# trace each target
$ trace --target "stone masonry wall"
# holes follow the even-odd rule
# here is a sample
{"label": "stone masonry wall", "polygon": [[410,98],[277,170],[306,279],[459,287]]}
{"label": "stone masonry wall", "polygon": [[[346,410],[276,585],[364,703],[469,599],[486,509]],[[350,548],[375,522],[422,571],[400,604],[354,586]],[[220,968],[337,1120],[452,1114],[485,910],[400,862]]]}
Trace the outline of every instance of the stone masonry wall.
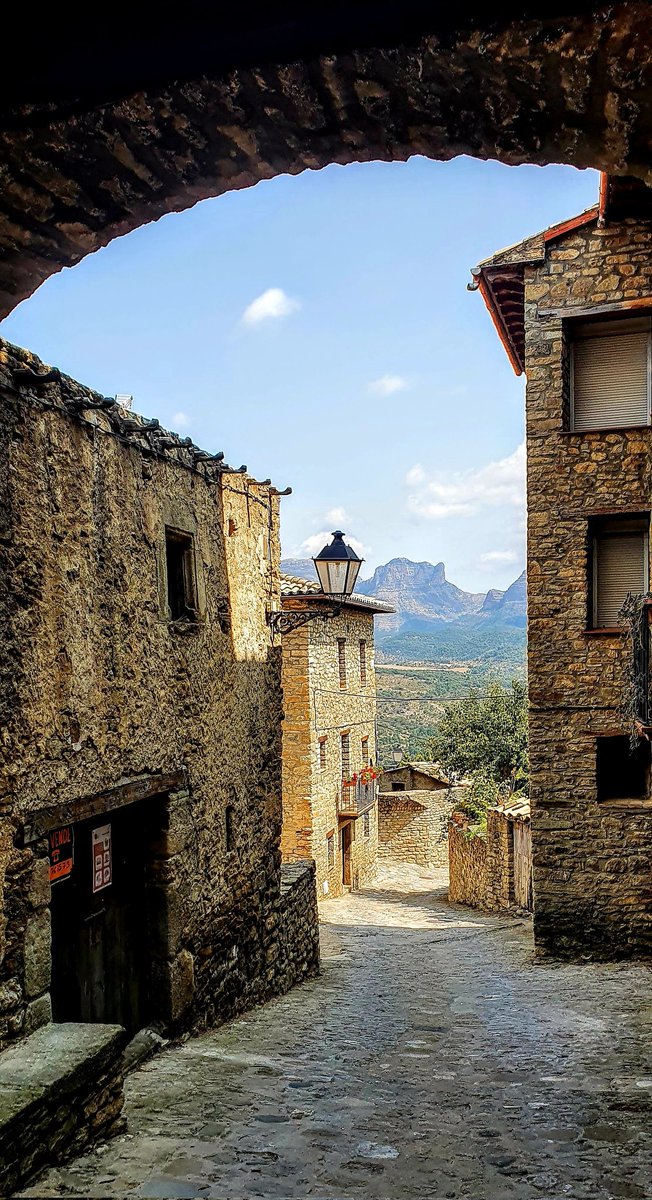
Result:
{"label": "stone masonry wall", "polygon": [[381,792],[378,799],[379,829],[379,855],[385,858],[415,863],[426,867],[445,865],[448,860],[447,842],[449,817],[454,803],[449,788],[427,791]]}
{"label": "stone masonry wall", "polygon": [[193,36],[192,19],[158,13],[156,45],[135,27],[123,52],[116,40],[109,62],[84,69],[96,49],[90,32],[77,31],[74,41],[54,25],[33,24],[26,12],[11,60],[5,63],[6,93],[16,110],[7,114],[0,142],[4,184],[0,204],[0,313],[4,315],[51,274],[137,226],[207,198],[281,174],[292,175],[332,163],[403,160],[418,153],[445,160],[461,153],[513,163],[561,161],[651,177],[649,157],[652,32],[643,0],[622,0],[599,8],[583,3],[488,6],[475,1],[456,11],[442,5],[302,8],[272,29],[267,16],[206,10],[200,35]]}
{"label": "stone masonry wall", "polygon": [[514,870],[513,825],[502,813],[490,809],[487,814],[486,893],[486,904],[490,910],[507,909],[514,903],[514,885],[513,880]]}
{"label": "stone masonry wall", "polygon": [[625,732],[620,711],[630,649],[621,635],[587,633],[589,554],[588,519],[595,514],[650,511],[652,496],[652,435],[649,428],[607,432],[569,433],[564,423],[568,408],[566,331],[562,322],[590,304],[609,315],[610,305],[649,298],[652,311],[652,227],[647,223],[628,221],[604,228],[587,226],[548,246],[545,263],[525,269],[528,480],[528,578],[531,783],[536,938],[540,948],[558,954],[629,955],[651,950],[652,912],[652,808],[649,800],[636,803],[598,802],[596,788],[596,735]]}
{"label": "stone masonry wall", "polygon": [[449,901],[479,908],[486,908],[486,840],[480,836],[470,839],[465,835],[466,825],[458,816],[452,818],[449,824],[448,849],[449,859]]}
{"label": "stone masonry wall", "polygon": [[486,836],[466,837],[469,821],[462,813],[454,813],[449,823],[449,900],[492,911],[510,908],[514,902],[513,869],[513,836],[512,823],[500,811],[490,810],[487,814],[487,827]]}
{"label": "stone masonry wall", "polygon": [[[362,763],[362,738],[368,738],[367,758],[376,762],[375,724],[376,700],[373,648],[373,614],[347,607],[340,616],[323,621],[315,620],[283,638],[284,725],[283,742],[284,826],[283,840],[284,858],[299,859],[306,856],[306,826],[310,825],[309,853],[316,863],[317,892],[320,899],[341,895],[343,888],[341,833],[342,822],[338,817],[337,802],[341,792],[340,734],[349,729],[351,773],[360,771]],[[376,804],[367,814],[352,821],[351,871],[352,887],[362,887],[375,876],[378,850],[378,816]],[[338,649],[338,639],[345,639],[346,687],[340,688]],[[366,684],[361,683],[359,641],[366,641]],[[325,767],[321,766],[320,739],[325,739]],[[332,863],[328,856],[328,837],[332,837]]]}
{"label": "stone masonry wall", "polygon": [[313,759],[311,731],[312,707],[310,692],[308,653],[309,628],[305,625],[283,635],[282,656],[283,730],[282,792],[283,814],[281,849],[284,860],[301,860],[312,857],[312,834],[311,793],[313,769]]}
{"label": "stone masonry wall", "polygon": [[306,862],[283,863],[281,869],[281,889],[279,909],[279,959],[272,980],[277,991],[286,991],[296,984],[317,974],[319,970],[319,931],[315,877],[315,863],[311,860]]}
{"label": "stone masonry wall", "polygon": [[116,1026],[68,1023],[45,1026],[0,1056],[0,1195],[9,1196],[46,1164],[60,1164],[75,1155],[84,1153],[98,1140],[107,1140],[123,1129],[124,1077],[123,1049],[125,1038],[124,1031]]}
{"label": "stone masonry wall", "polygon": [[[4,632],[0,649],[0,846],[3,914],[0,974],[0,1038],[30,1031],[49,1018],[50,935],[46,843],[27,840],[25,831],[37,813],[75,812],[92,797],[112,794],[128,781],[180,775],[186,782],[168,804],[168,826],[158,851],[158,884],[165,890],[168,909],[161,940],[156,992],[172,1027],[221,1020],[274,992],[278,982],[265,964],[273,939],[270,924],[280,898],[280,650],[272,646],[265,612],[278,598],[278,499],[273,489],[242,474],[224,474],[193,462],[192,450],[153,451],[147,438],[120,435],[124,415],[79,409],[101,398],[65,376],[48,384],[16,383],[15,370],[47,371],[30,353],[0,343],[0,604]],[[199,620],[172,623],[166,605],[165,526],[194,535]],[[230,844],[227,840],[226,810],[230,811]]]}

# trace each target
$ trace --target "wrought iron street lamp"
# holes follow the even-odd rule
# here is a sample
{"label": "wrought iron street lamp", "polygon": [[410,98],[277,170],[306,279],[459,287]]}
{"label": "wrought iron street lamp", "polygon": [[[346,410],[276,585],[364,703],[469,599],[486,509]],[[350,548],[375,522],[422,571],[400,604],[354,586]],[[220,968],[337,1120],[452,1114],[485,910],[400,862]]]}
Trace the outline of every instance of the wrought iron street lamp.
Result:
{"label": "wrought iron street lamp", "polygon": [[288,632],[301,626],[314,619],[325,619],[337,617],[341,612],[346,598],[352,594],[363,560],[344,540],[344,533],[338,530],[332,533],[333,541],[325,546],[313,560],[321,587],[321,592],[312,594],[332,598],[332,605],[321,604],[313,609],[279,610],[268,613],[268,620],[273,632],[282,633]]}
{"label": "wrought iron street lamp", "polygon": [[404,757],[404,752],[400,747],[396,747],[392,749],[392,757],[395,764],[399,765],[402,761]]}
{"label": "wrought iron street lamp", "polygon": [[363,561],[350,546],[346,545],[342,531],[333,531],[333,541],[325,546],[313,560],[323,592],[328,595],[350,595],[353,591],[361,565]]}

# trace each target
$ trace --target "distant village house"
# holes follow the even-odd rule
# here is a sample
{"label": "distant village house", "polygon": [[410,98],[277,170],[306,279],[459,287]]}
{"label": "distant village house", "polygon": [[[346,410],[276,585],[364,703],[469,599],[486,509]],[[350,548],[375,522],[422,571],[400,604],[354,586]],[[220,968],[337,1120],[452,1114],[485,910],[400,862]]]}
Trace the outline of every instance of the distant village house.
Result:
{"label": "distant village house", "polygon": [[404,763],[385,769],[382,775],[378,800],[379,826],[379,855],[384,858],[429,867],[444,866],[447,862],[448,823],[457,793],[437,763],[418,761]]}
{"label": "distant village house", "polygon": [[374,616],[394,612],[391,604],[355,593],[345,599],[339,616],[327,616],[330,603],[317,584],[305,579],[281,576],[282,608],[288,612],[315,611],[322,605],[325,619],[312,619],[283,636],[283,814],[282,851],[284,860],[315,859],[319,898],[339,896],[345,889],[362,887],[375,877],[378,849],[378,819],[376,765],[376,688],[374,664]]}

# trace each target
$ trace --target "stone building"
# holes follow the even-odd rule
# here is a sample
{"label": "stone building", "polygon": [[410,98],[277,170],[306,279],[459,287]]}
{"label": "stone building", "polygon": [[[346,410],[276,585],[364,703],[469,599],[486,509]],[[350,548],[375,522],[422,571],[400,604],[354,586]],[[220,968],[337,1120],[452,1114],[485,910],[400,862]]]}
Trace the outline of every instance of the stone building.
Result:
{"label": "stone building", "polygon": [[266,617],[279,598],[278,491],[177,438],[39,362],[33,355],[2,342],[0,346],[1,427],[0,582],[3,636],[0,645],[0,684],[2,785],[0,816],[0,1036],[5,1040],[50,1022],[115,1022],[131,1032],[152,1021],[172,1030],[221,1020],[317,970],[314,886],[309,865],[281,880],[281,662]]}
{"label": "stone building", "polygon": [[[281,845],[284,860],[315,859],[318,897],[339,896],[347,887],[356,888],[370,882],[376,871],[378,844],[377,786],[374,780],[367,782],[358,778],[362,769],[376,763],[376,689],[374,663],[374,614],[394,612],[390,604],[354,593],[346,598],[339,616],[313,619],[283,635],[282,673],[284,704],[283,739],[283,827]],[[287,612],[328,610],[331,603],[315,582],[281,576],[282,605]]]}
{"label": "stone building", "polygon": [[439,764],[422,761],[400,763],[393,767],[385,768],[383,772],[383,792],[397,792],[417,790],[427,790],[440,791],[449,788],[450,783]]}
{"label": "stone building", "polygon": [[652,945],[652,811],[649,732],[631,752],[629,739],[634,686],[630,674],[632,647],[618,620],[627,593],[642,595],[649,591],[649,531],[652,502],[652,435],[650,427],[650,346],[652,315],[652,211],[649,191],[633,181],[603,178],[596,207],[487,259],[472,272],[515,370],[527,377],[528,577],[530,735],[534,878],[535,934],[539,948],[559,954],[625,956],[649,952]]}
{"label": "stone building", "polygon": [[383,770],[378,800],[379,840],[379,856],[393,860],[409,862],[428,867],[445,865],[448,860],[447,842],[449,818],[458,792],[451,788],[449,781],[438,764],[418,761],[402,764]]}

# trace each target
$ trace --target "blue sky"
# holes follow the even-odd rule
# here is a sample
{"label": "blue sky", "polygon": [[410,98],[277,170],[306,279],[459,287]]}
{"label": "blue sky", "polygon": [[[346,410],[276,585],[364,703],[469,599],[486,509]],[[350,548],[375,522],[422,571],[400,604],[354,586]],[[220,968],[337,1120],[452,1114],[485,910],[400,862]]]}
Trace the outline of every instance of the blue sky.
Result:
{"label": "blue sky", "polygon": [[515,378],[479,295],[466,292],[470,268],[488,254],[596,202],[597,173],[564,167],[510,167],[463,158],[444,164],[416,158],[406,163],[362,164],[282,177],[198,205],[129,234],[48,281],[0,325],[0,334],[106,394],[132,393],[135,409],[213,450],[224,450],[228,460],[295,492],[282,503],[284,554],[310,554],[337,525],[363,546],[367,573],[395,555],[446,563],[448,579],[472,591],[508,585],[523,567],[523,380]]}

